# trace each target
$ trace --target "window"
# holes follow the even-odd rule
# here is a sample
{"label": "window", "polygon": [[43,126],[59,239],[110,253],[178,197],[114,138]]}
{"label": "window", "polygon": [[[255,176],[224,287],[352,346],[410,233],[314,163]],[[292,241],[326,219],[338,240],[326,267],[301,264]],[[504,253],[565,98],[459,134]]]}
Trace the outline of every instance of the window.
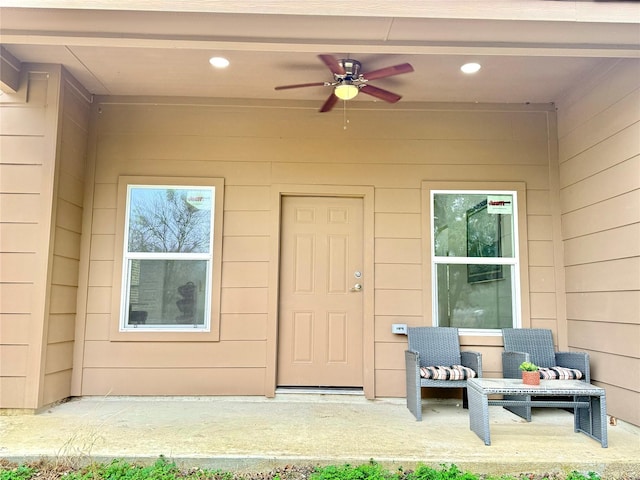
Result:
{"label": "window", "polygon": [[488,333],[492,330],[519,325],[518,313],[520,309],[519,295],[520,287],[517,216],[517,191],[446,190],[431,190],[430,199],[431,223],[430,229],[432,270],[432,286],[434,323],[440,326],[449,326],[467,329],[467,333]]}
{"label": "window", "polygon": [[186,179],[171,183],[137,177],[122,177],[120,184],[121,205],[124,204],[122,219],[122,266],[119,292],[119,332],[214,332],[217,336],[219,316],[219,294],[221,207],[222,181],[182,184]]}

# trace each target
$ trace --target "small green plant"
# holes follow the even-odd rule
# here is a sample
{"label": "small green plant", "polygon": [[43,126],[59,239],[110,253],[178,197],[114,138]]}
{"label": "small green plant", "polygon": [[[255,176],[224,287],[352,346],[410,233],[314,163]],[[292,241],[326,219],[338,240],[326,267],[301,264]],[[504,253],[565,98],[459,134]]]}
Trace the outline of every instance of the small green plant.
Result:
{"label": "small green plant", "polygon": [[520,370],[525,371],[529,371],[534,372],[539,370],[538,366],[530,362],[522,362],[519,367]]}
{"label": "small green plant", "polygon": [[594,472],[589,472],[586,476],[578,472],[574,471],[571,472],[571,473],[567,475],[566,480],[600,480],[600,476],[599,476]]}
{"label": "small green plant", "polygon": [[319,469],[311,476],[311,480],[391,480],[394,476],[392,473],[382,467],[377,463],[372,460],[369,463],[357,466],[352,466],[348,464],[341,466],[327,466]]}
{"label": "small green plant", "polygon": [[242,474],[235,472],[194,468],[183,470],[173,462],[161,456],[151,465],[133,464],[121,459],[114,460],[109,463],[93,463],[84,467],[68,466],[62,468],[58,465],[43,463],[16,466],[0,460],[0,480],[229,480],[553,480],[601,480],[600,476],[593,472],[585,474],[574,471],[565,475],[523,473],[517,476],[505,475],[496,476],[463,471],[454,464],[449,465],[441,464],[440,469],[419,464],[415,470],[406,470],[401,467],[394,471],[387,470],[373,460],[368,463],[356,466],[351,465],[315,467],[309,466],[295,468],[290,466],[268,473]]}
{"label": "small green plant", "polygon": [[25,465],[21,465],[17,467],[10,470],[0,470],[0,480],[29,480],[37,473],[37,469]]}

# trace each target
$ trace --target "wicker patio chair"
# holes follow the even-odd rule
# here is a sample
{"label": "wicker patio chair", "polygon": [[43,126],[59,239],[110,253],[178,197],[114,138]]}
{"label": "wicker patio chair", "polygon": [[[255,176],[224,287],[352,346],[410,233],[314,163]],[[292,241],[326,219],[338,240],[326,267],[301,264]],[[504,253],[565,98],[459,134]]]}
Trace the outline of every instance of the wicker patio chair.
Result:
{"label": "wicker patio chair", "polygon": [[[559,367],[563,369],[578,370],[582,376],[580,380],[590,383],[590,376],[589,355],[585,352],[555,352],[551,329],[519,329],[507,328],[502,330],[504,346],[502,356],[503,378],[521,378],[521,372],[519,367],[522,362],[531,362],[542,368],[551,369]],[[503,407],[530,422],[531,420],[531,406],[516,407]]]}
{"label": "wicker patio chair", "polygon": [[405,351],[407,403],[408,408],[418,421],[422,421],[422,404],[421,387],[446,388],[463,388],[463,407],[467,408],[466,378],[482,376],[482,369],[481,354],[477,352],[461,351],[459,342],[458,329],[451,327],[414,327],[408,329],[408,350]]}

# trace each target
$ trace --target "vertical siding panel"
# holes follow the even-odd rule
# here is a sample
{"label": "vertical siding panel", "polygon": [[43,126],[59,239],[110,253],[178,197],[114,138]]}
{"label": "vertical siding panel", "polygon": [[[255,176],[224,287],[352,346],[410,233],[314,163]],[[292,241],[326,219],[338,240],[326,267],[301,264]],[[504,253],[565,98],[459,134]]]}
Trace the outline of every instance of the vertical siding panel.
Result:
{"label": "vertical siding panel", "polygon": [[53,254],[50,260],[50,283],[48,287],[50,298],[45,336],[47,340],[45,358],[41,404],[48,404],[67,397],[71,395],[71,378],[73,366],[74,333],[77,303],[79,274],[80,238],[82,231],[82,216],[84,192],[85,164],[88,133],[89,103],[80,93],[73,79],[63,70],[62,77],[60,115],[58,138],[59,146],[56,159],[57,183],[54,187],[54,209]]}

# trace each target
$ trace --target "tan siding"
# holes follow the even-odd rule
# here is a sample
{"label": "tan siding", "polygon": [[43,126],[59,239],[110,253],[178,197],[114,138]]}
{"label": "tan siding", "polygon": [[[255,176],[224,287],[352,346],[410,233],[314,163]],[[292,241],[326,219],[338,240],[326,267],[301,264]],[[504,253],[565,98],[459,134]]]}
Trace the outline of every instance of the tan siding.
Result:
{"label": "tan siding", "polygon": [[0,283],[7,283],[11,282],[20,283],[28,283],[33,281],[33,273],[36,259],[34,254],[30,253],[0,253]]}
{"label": "tan siding", "polygon": [[0,377],[26,377],[27,373],[27,366],[28,360],[27,356],[29,351],[28,347],[24,345],[0,345]]}
{"label": "tan siding", "polygon": [[97,286],[110,287],[113,279],[113,268],[114,266],[112,261],[91,261],[89,267],[89,275],[88,286]]}
{"label": "tan siding", "polygon": [[20,377],[0,377],[0,392],[2,392],[0,399],[2,402],[2,408],[11,409],[20,409],[25,408],[26,405],[29,405],[25,394],[26,390],[26,377],[22,376]]}
{"label": "tan siding", "polygon": [[613,230],[608,230],[587,235],[577,238],[570,239],[564,242],[565,246],[565,262],[567,266],[576,265],[593,262],[599,262],[621,258],[637,257],[640,256],[640,223],[624,226]]}
{"label": "tan siding", "polygon": [[93,205],[95,209],[108,208],[115,208],[117,200],[117,183],[97,183],[94,185],[93,200]]}
{"label": "tan siding", "polygon": [[563,182],[562,187],[566,187],[604,171],[616,165],[637,155],[637,140],[640,135],[640,122],[631,125],[601,142],[573,157],[566,160],[560,167],[560,176]]}
{"label": "tan siding", "polygon": [[268,295],[267,288],[222,288],[220,309],[221,313],[267,313]]}
{"label": "tan siding", "polygon": [[56,189],[53,246],[53,255],[51,263],[51,274],[49,314],[47,321],[47,341],[45,357],[45,375],[43,384],[42,403],[47,404],[68,397],[71,393],[71,371],[73,367],[73,355],[78,286],[79,282],[80,236],[82,228],[85,171],[89,116],[89,105],[72,84],[74,80],[63,71],[61,100],[60,145],[56,161],[58,173]]}
{"label": "tan siding", "polygon": [[30,193],[37,194],[41,186],[42,178],[42,168],[37,165],[5,165],[0,164],[0,191],[4,193],[14,193],[25,194]]}
{"label": "tan siding", "polygon": [[252,236],[264,234],[269,228],[269,212],[261,211],[231,211],[224,214],[224,230],[225,234],[233,236]]}
{"label": "tan siding", "polygon": [[73,342],[64,342],[60,343],[49,343],[47,347],[46,362],[46,367],[45,374],[49,374],[62,371],[69,370],[72,368],[72,360]]}
{"label": "tan siding", "polygon": [[640,257],[623,259],[566,267],[567,292],[615,291],[628,290],[640,290]]}
{"label": "tan siding", "polygon": [[555,292],[549,293],[543,293],[533,292],[530,294],[531,314],[532,319],[536,318],[541,319],[545,318],[548,319],[556,318],[556,296]]}
{"label": "tan siding", "polygon": [[55,232],[56,240],[54,247],[54,255],[79,260],[80,258],[80,252],[79,250],[81,237],[80,233],[67,230],[58,227]]}
{"label": "tan siding", "polygon": [[543,190],[527,189],[527,214],[539,216],[542,215],[550,215],[552,211],[550,200],[549,191],[547,190]]}
{"label": "tan siding", "polygon": [[529,271],[530,291],[533,292],[540,293],[544,292],[549,293],[556,292],[555,273],[555,269],[552,267],[538,267],[530,266]]}
{"label": "tan siding", "polygon": [[221,317],[221,324],[220,337],[222,342],[229,341],[252,340],[266,340],[267,336],[267,314],[223,314]]}
{"label": "tan siding", "polygon": [[567,315],[569,319],[580,319],[586,321],[595,321],[607,323],[612,322],[620,322],[640,324],[640,292],[636,291],[615,291],[611,292],[579,292],[567,294]]}
{"label": "tan siding", "polygon": [[637,207],[640,203],[640,189],[617,196],[586,208],[563,214],[562,223],[563,236],[565,240],[606,230],[614,229],[619,227],[640,222],[640,211]]}
{"label": "tan siding", "polygon": [[72,286],[77,287],[78,279],[78,260],[54,255],[52,269],[52,280],[53,284],[65,286]]}
{"label": "tan siding", "polygon": [[419,214],[421,211],[420,205],[421,193],[419,189],[398,189],[376,188],[375,211],[379,213],[414,213]]}
{"label": "tan siding", "polygon": [[618,417],[628,422],[640,426],[640,410],[637,405],[640,405],[640,393],[636,392],[631,392],[627,389],[619,387],[615,385],[606,384],[601,382],[592,382],[600,387],[605,388],[606,392],[607,411],[614,416],[620,415],[612,412],[624,412],[624,416]]}
{"label": "tan siding", "polygon": [[269,266],[267,262],[225,262],[223,265],[223,280],[222,287],[268,287],[268,268]]}
{"label": "tan siding", "polygon": [[158,349],[156,345],[152,342],[91,342],[91,348],[87,348],[87,355],[85,359],[85,367],[131,368],[209,368],[234,366],[243,368],[260,366],[264,365],[265,349],[265,341],[228,341],[212,345],[205,342],[172,342],[164,344],[162,349]]}
{"label": "tan siding", "polygon": [[0,164],[11,164],[38,165],[42,164],[42,159],[45,149],[45,138],[31,135],[27,136],[16,136],[0,135],[0,151],[2,154],[0,157]]}
{"label": "tan siding", "polygon": [[640,422],[637,406],[640,393],[640,376],[627,374],[640,369],[640,268],[640,108],[640,86],[637,80],[640,76],[640,60],[619,60],[608,70],[601,73],[598,80],[575,90],[566,104],[559,103],[559,136],[562,228],[565,249],[568,332],[570,349],[587,350],[591,355],[592,380],[606,388],[608,413],[636,424]]}
{"label": "tan siding", "polygon": [[109,338],[111,315],[109,314],[105,314],[87,313],[85,327],[85,341],[108,340]]}
{"label": "tan siding", "polygon": [[255,211],[268,210],[270,198],[270,188],[263,186],[228,186],[225,190],[225,210],[230,211],[244,210],[251,211]]}
{"label": "tan siding", "polygon": [[83,378],[83,395],[184,395],[186,391],[191,395],[264,395],[264,368],[258,368],[182,368],[145,369],[123,368],[118,369],[101,368],[97,369],[86,369]]}
{"label": "tan siding", "polygon": [[52,344],[54,343],[69,342],[73,341],[74,337],[75,319],[75,314],[60,314],[56,315],[51,315],[49,320],[48,333],[48,341]]}
{"label": "tan siding", "polygon": [[[531,273],[532,289],[540,299],[533,308],[543,321],[555,321],[553,233],[549,195],[548,111],[523,107],[523,112],[471,106],[468,110],[354,111],[346,132],[332,115],[322,116],[311,110],[179,105],[110,104],[108,99],[97,99],[100,111],[91,227],[91,259],[86,272],[88,284],[85,353],[82,377],[82,394],[131,394],[268,393],[276,378],[263,376],[269,371],[268,360],[277,341],[277,322],[270,318],[270,295],[277,286],[268,283],[275,268],[272,257],[277,211],[273,211],[273,187],[289,191],[285,185],[326,185],[328,189],[373,186],[373,252],[376,274],[364,279],[364,284],[375,292],[375,310],[366,321],[375,321],[373,337],[375,357],[375,394],[404,395],[403,353],[407,337],[390,335],[391,323],[423,324],[431,319],[423,309],[424,284],[422,233],[423,211],[421,185],[422,180],[477,181],[480,189],[486,181],[524,182],[534,199],[527,221],[536,268]],[[109,333],[117,319],[112,309],[109,271],[118,274],[122,266],[113,264],[114,252],[123,247],[114,244],[114,212],[117,203],[116,186],[120,175],[187,176],[224,177],[225,186],[220,342],[109,342]],[[493,374],[499,374],[499,348],[492,339],[477,338],[464,348],[485,347]],[[246,367],[245,349],[260,345],[250,367]],[[255,383],[246,386],[232,377],[250,372]],[[139,345],[146,349],[144,355],[133,355]],[[153,385],[154,378],[163,378],[163,385]],[[221,375],[220,386],[209,385]]]}
{"label": "tan siding", "polygon": [[89,287],[87,297],[87,313],[110,313],[111,309],[111,303],[112,287]]}
{"label": "tan siding", "polygon": [[376,263],[413,263],[420,264],[422,260],[422,252],[421,241],[418,239],[392,239],[380,238],[375,240],[375,259]]}
{"label": "tan siding", "polygon": [[31,319],[29,314],[0,314],[0,339],[2,339],[2,344],[9,345],[28,345],[29,339],[29,326],[31,323]]}
{"label": "tan siding", "polygon": [[572,339],[573,348],[592,351],[609,352],[615,352],[620,355],[637,359],[640,359],[640,342],[637,341],[640,337],[640,324],[622,323],[609,322],[607,326],[607,336],[600,335],[601,323],[597,322],[573,321],[569,321],[569,329]]}
{"label": "tan siding", "polygon": [[421,238],[421,218],[419,214],[398,214],[379,213],[375,215],[375,234],[376,238],[399,238],[403,239],[416,238]]}
{"label": "tan siding", "polygon": [[265,236],[257,237],[231,237],[225,235],[223,242],[223,262],[234,261],[269,261],[269,237]]}
{"label": "tan siding", "polygon": [[422,269],[421,265],[395,264],[387,264],[381,263],[376,265],[375,278],[375,288],[380,289],[393,289],[422,290]]}
{"label": "tan siding", "polygon": [[114,261],[115,235],[96,235],[91,235],[91,260],[107,260]]}
{"label": "tan siding", "polygon": [[17,313],[28,314],[32,313],[30,308],[33,297],[33,292],[34,288],[32,284],[20,284],[8,283],[2,285],[0,289],[0,304],[2,309],[0,313],[16,314]]}
{"label": "tan siding", "polygon": [[404,370],[390,370],[376,369],[375,374],[375,382],[376,386],[375,395],[378,397],[406,397],[406,379],[404,374]]}
{"label": "tan siding", "polygon": [[0,215],[3,222],[12,223],[38,223],[40,216],[40,204],[41,196],[36,194],[28,194],[0,193]]}
{"label": "tan siding", "polygon": [[614,196],[629,192],[638,188],[638,180],[640,177],[640,155],[632,158],[601,172],[597,176],[593,176],[579,182],[563,188],[561,194],[561,200],[564,211],[568,212],[582,208],[608,199]]}
{"label": "tan siding", "polygon": [[67,286],[52,284],[50,291],[51,298],[50,301],[50,314],[70,314],[75,313],[76,307],[76,294],[77,288],[72,286]]}
{"label": "tan siding", "polygon": [[375,295],[376,313],[382,315],[406,315],[413,316],[422,314],[422,290],[376,290]]}
{"label": "tan siding", "polygon": [[43,398],[43,405],[49,405],[69,396],[71,381],[71,370],[69,369],[57,372],[46,374],[44,378],[44,384],[43,389],[44,393]]}
{"label": "tan siding", "polygon": [[554,266],[554,258],[553,243],[546,241],[529,241],[529,266]]}
{"label": "tan siding", "polygon": [[[579,123],[579,128],[575,128],[560,139],[560,156],[561,162],[576,155],[598,143],[616,134],[638,121],[638,111],[637,107],[640,103],[640,91],[636,82],[633,91],[626,92],[603,110],[590,112],[586,119]],[[624,92],[609,92],[613,95],[619,95]],[[586,96],[583,100],[585,104],[590,101]]]}
{"label": "tan siding", "polygon": [[[0,252],[35,252],[37,244],[36,239],[37,225],[33,224],[7,223],[0,223]],[[0,213],[0,221],[4,221],[4,215]],[[0,205],[0,212],[3,210]]]}

